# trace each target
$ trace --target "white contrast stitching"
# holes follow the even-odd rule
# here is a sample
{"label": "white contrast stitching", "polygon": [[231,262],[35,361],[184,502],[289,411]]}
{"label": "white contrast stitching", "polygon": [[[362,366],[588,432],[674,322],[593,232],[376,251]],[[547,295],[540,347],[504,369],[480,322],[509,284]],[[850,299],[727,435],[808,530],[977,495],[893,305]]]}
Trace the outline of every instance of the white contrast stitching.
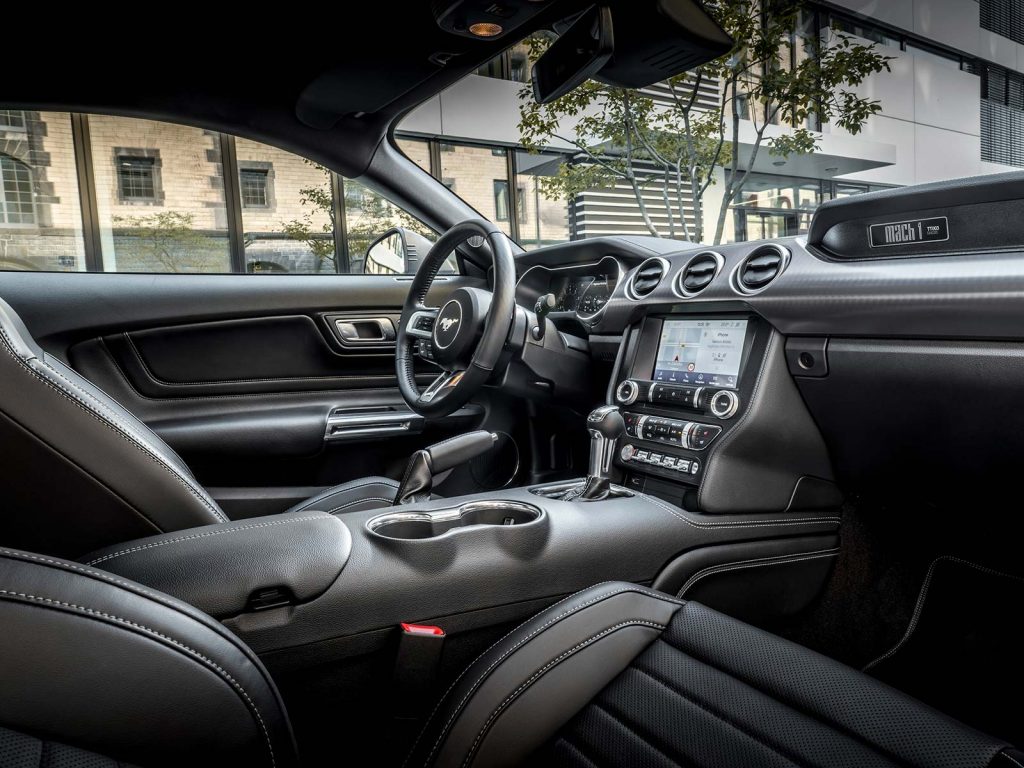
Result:
{"label": "white contrast stitching", "polygon": [[366,497],[351,501],[337,507],[327,510],[327,514],[333,514],[349,507],[362,503],[374,501],[379,501],[390,502],[394,500],[384,497]]}
{"label": "white contrast stitching", "polygon": [[[629,585],[628,587],[594,597],[552,618],[518,641],[490,665],[472,685],[467,693],[460,702],[442,729],[426,760],[428,764],[464,705],[491,671],[516,651],[553,624],[597,602],[628,592],[635,592],[661,600],[683,605],[683,602],[668,595],[645,589],[636,585]],[[523,626],[533,620],[533,617],[509,632],[491,646],[470,665],[463,670],[440,699],[424,724],[424,728],[415,741],[409,755],[413,752],[443,703],[452,692],[465,674],[491,651],[515,633]],[[545,609],[549,612],[578,595],[577,591]],[[594,589],[613,582],[603,582],[591,588]],[[408,755],[403,766],[408,762]]]}
{"label": "white contrast stitching", "polygon": [[170,643],[202,661],[205,665],[214,670],[240,694],[248,704],[259,725],[269,752],[271,765],[276,765],[273,747],[269,732],[255,704],[240,683],[218,664],[187,645],[169,636],[142,624],[99,610],[67,602],[30,594],[0,589],[0,595],[6,595],[26,600],[54,605],[92,616],[96,616],[134,628]]}
{"label": "white contrast stitching", "polygon": [[1000,752],[1000,755],[1011,762],[1015,765],[1021,767],[1019,768],[1024,768],[1024,764],[1021,763],[1010,755],[1005,752]]}
{"label": "white contrast stitching", "polygon": [[469,750],[462,764],[464,768],[471,763],[480,742],[488,730],[491,724],[506,708],[517,697],[550,669],[568,657],[605,636],[627,626],[643,626],[664,631],[666,625],[643,619],[630,619],[611,626],[577,644],[550,661],[535,672],[503,701],[491,714],[485,722]]}
{"label": "white contrast stitching", "polygon": [[690,526],[706,529],[733,528],[756,528],[797,525],[816,523],[838,523],[842,520],[838,517],[827,517],[779,519],[764,520],[760,519],[733,523],[698,522],[674,510],[668,505],[655,497],[639,491],[630,491],[633,493],[660,507]]}
{"label": "white contrast stitching", "polygon": [[215,536],[235,533],[243,531],[289,524],[298,522],[328,518],[317,515],[300,517],[290,517],[282,520],[209,531],[141,545],[116,551],[87,562],[86,565],[95,565],[128,554],[176,543]]}
{"label": "white contrast stitching", "polygon": [[840,552],[839,548],[810,552],[751,559],[715,565],[700,570],[688,579],[675,595],[680,598],[698,582],[711,575],[737,570],[793,563],[820,558],[837,556]]}
{"label": "white contrast stitching", "polygon": [[[32,376],[71,402],[102,424],[106,426],[142,452],[158,465],[164,468],[221,522],[228,522],[224,515],[195,489],[189,480],[152,450],[144,445],[119,424],[111,421],[100,412],[91,407],[74,393],[67,390],[54,381],[49,380],[25,361],[14,349],[13,344],[4,327],[0,323],[0,336],[3,340],[5,349],[20,366]],[[67,381],[61,374],[38,357],[34,357],[40,364],[61,378]],[[87,392],[83,393],[92,400],[97,399]]]}
{"label": "white contrast stitching", "polygon": [[306,501],[301,503],[296,511],[300,511],[310,506],[326,499],[335,494],[347,492],[374,485],[384,485],[388,487],[393,488],[397,491],[398,485],[395,481],[389,478],[382,478],[375,480],[369,481],[356,485],[349,485],[357,481],[352,481],[331,488]]}
{"label": "white contrast stitching", "polygon": [[[130,592],[140,594],[166,607],[201,623],[223,639],[231,643],[245,656],[255,658],[253,652],[235,635],[225,629],[223,625],[196,609],[183,603],[179,605],[177,601],[164,593],[150,591],[138,583],[121,580],[109,572],[91,569],[70,561],[62,561],[26,552],[7,549],[0,547],[0,555],[19,560],[27,560],[54,567],[61,570],[76,572],[123,588]],[[198,617],[182,609],[182,604],[195,611]],[[263,677],[267,678],[266,673],[261,673]]]}
{"label": "white contrast stitching", "polygon": [[943,561],[953,562],[973,568],[989,575],[996,575],[1024,582],[1024,578],[994,570],[951,555],[943,555],[934,559],[930,564],[907,629],[895,646],[863,667],[862,671],[866,672],[878,664],[888,659],[901,649],[909,640],[918,625],[930,585],[937,565]]}

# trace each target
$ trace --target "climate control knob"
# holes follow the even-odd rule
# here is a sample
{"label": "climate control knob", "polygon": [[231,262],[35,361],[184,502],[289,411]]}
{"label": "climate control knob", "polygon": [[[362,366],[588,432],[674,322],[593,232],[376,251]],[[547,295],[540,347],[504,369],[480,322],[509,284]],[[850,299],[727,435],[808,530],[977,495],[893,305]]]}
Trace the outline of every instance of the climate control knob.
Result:
{"label": "climate control knob", "polygon": [[736,413],[739,407],[739,398],[735,392],[728,390],[720,390],[712,395],[709,402],[709,409],[715,417],[725,420],[732,418]]}
{"label": "climate control knob", "polygon": [[623,405],[631,405],[636,401],[639,395],[639,387],[635,381],[627,379],[620,383],[616,390],[616,401]]}

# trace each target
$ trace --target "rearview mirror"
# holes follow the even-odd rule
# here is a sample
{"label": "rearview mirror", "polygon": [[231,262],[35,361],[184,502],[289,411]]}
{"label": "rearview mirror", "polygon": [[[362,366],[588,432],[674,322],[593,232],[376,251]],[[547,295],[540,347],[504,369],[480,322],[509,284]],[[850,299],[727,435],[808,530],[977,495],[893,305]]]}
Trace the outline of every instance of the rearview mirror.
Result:
{"label": "rearview mirror", "polygon": [[537,60],[532,69],[532,79],[535,100],[543,105],[566,94],[593,76],[609,61],[614,49],[614,40],[610,8],[594,6],[583,13]]}

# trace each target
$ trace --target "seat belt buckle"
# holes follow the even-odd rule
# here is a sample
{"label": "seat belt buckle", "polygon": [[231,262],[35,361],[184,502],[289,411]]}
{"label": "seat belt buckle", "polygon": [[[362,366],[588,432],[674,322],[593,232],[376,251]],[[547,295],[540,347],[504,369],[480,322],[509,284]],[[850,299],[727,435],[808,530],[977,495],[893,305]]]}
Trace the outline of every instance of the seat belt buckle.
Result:
{"label": "seat belt buckle", "polygon": [[421,716],[426,708],[433,703],[434,686],[440,664],[445,636],[444,630],[437,626],[402,622],[399,626],[400,635],[394,670],[393,680],[395,696],[394,717],[401,719],[415,719]]}

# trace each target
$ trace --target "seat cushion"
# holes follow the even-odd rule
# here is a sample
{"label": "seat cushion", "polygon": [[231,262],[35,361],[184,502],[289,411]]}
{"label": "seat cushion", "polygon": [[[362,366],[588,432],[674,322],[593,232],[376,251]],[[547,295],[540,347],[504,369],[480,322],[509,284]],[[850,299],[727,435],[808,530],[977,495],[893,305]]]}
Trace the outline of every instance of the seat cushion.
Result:
{"label": "seat cushion", "polygon": [[399,486],[397,481],[381,476],[372,476],[347,482],[333,487],[291,508],[287,512],[312,511],[320,511],[336,514],[387,507],[392,504]]}
{"label": "seat cushion", "polygon": [[1016,755],[1005,742],[985,735],[856,670],[695,603],[688,603],[635,585],[609,582],[580,592],[546,610],[499,641],[457,679],[430,716],[405,765],[481,766],[544,765],[571,766],[692,766],[696,767],[769,766],[981,768],[1013,765]]}
{"label": "seat cushion", "polygon": [[928,766],[934,768],[987,767],[1008,745],[982,734],[861,673],[821,655],[768,634],[693,602],[681,607],[665,631],[548,745],[544,752],[549,763],[564,766],[621,765],[763,766],[846,766],[864,768],[898,766]]}

